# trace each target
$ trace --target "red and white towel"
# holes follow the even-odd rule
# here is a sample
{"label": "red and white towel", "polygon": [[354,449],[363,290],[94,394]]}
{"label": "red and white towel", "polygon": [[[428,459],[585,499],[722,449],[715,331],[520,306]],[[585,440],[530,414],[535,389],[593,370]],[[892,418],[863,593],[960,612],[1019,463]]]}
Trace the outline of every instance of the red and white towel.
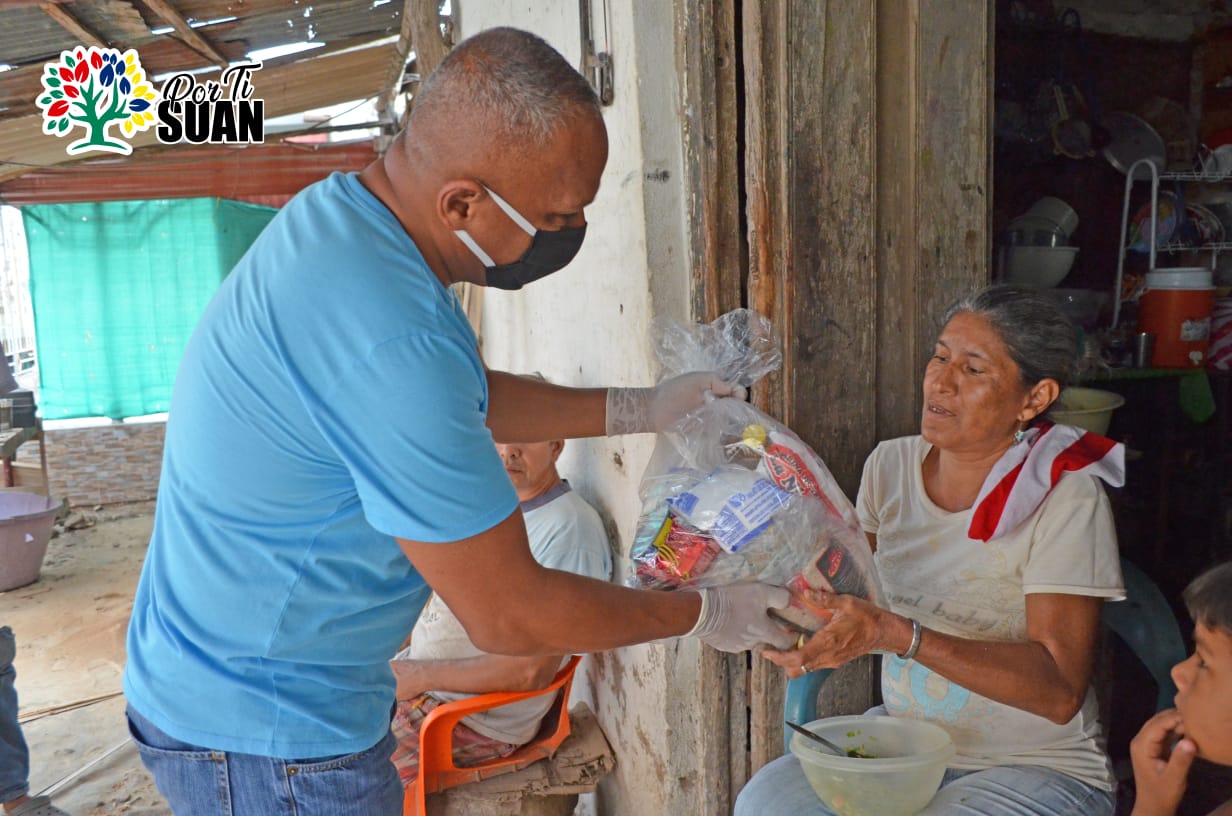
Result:
{"label": "red and white towel", "polygon": [[1232,370],[1232,298],[1220,298],[1215,301],[1212,314],[1210,333],[1210,345],[1207,358],[1209,366],[1214,369],[1223,371]]}
{"label": "red and white towel", "polygon": [[1115,487],[1123,486],[1125,477],[1124,446],[1108,438],[1074,426],[1043,422],[1027,430],[1024,441],[1012,445],[995,465],[985,481],[976,500],[968,535],[974,539],[989,541],[1000,537],[1013,530],[1032,515],[1066,472],[1086,472]]}

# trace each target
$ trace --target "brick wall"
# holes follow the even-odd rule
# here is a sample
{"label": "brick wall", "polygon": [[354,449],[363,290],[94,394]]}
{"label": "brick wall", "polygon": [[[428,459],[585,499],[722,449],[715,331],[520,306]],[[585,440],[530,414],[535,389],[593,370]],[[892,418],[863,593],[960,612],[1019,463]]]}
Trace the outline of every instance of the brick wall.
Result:
{"label": "brick wall", "polygon": [[[67,498],[71,506],[84,508],[117,503],[153,500],[156,496],[160,472],[165,426],[162,422],[46,431],[46,438],[50,495]],[[28,442],[18,451],[18,459],[24,462],[38,462],[38,442]]]}

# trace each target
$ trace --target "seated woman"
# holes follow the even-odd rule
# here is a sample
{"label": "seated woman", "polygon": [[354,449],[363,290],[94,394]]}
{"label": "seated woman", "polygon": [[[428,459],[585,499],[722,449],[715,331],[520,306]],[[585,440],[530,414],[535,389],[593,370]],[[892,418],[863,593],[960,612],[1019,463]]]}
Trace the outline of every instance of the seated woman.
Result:
{"label": "seated woman", "polygon": [[[883,652],[881,683],[884,706],[871,712],[932,722],[949,731],[957,750],[939,792],[924,814],[1072,815],[1103,816],[1113,813],[1115,781],[1103,747],[1096,701],[1090,683],[1103,600],[1124,598],[1111,508],[1094,472],[1119,485],[1124,452],[1103,437],[1086,436],[1087,446],[1068,447],[1082,431],[1037,423],[1071,376],[1079,351],[1075,331],[1057,307],[1033,291],[997,286],[969,295],[951,308],[924,376],[921,434],[880,443],[865,463],[857,504],[890,609],[849,596],[815,593],[808,602],[832,612],[832,620],[798,650],[764,653],[793,677],[815,668],[836,667],[867,653]],[[806,782],[796,757],[787,755],[762,768],[737,797],[736,816],[829,813]]]}

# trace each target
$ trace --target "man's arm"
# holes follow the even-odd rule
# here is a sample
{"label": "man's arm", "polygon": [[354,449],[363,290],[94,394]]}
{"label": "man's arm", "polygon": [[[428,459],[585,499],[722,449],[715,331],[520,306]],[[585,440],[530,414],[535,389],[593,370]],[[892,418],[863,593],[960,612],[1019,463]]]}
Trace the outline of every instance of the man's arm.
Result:
{"label": "man's arm", "polygon": [[679,375],[648,388],[583,389],[562,387],[505,373],[487,370],[488,400],[487,424],[497,442],[533,442],[560,439],[661,431],[691,411],[703,405],[707,396],[744,398],[746,389],[720,379],[715,372],[697,371]]}
{"label": "man's arm", "polygon": [[521,512],[516,510],[505,521],[471,538],[444,544],[399,540],[399,544],[417,570],[462,623],[473,643],[483,651],[506,655],[543,656],[602,651],[641,642],[687,634],[699,619],[701,600],[696,592],[657,592],[632,589],[539,566],[530,553]]}
{"label": "man's arm", "polygon": [[489,394],[487,424],[496,442],[508,443],[545,441],[552,439],[604,436],[605,429],[607,388],[580,389],[564,387],[503,372],[488,370],[487,377]]}
{"label": "man's arm", "polygon": [[398,700],[409,700],[425,692],[435,690],[477,694],[495,691],[515,692],[542,689],[550,683],[560,668],[564,659],[563,655],[540,657],[513,657],[501,655],[485,655],[468,658],[420,660],[410,659],[396,659],[389,662],[397,680],[396,696]]}

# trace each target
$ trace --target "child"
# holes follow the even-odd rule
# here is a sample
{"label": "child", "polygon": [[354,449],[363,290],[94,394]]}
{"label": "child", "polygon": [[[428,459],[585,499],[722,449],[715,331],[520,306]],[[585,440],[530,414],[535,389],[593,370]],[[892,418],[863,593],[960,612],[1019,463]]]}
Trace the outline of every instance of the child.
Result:
{"label": "child", "polygon": [[[1130,749],[1137,792],[1137,797],[1132,816],[1174,816],[1186,789],[1188,772],[1195,755],[1224,766],[1232,764],[1232,592],[1232,561],[1208,570],[1191,582],[1182,596],[1195,623],[1195,652],[1173,668],[1171,674],[1177,685],[1176,708],[1161,712],[1146,723],[1132,742]],[[1232,816],[1232,800],[1218,807],[1210,816]]]}

